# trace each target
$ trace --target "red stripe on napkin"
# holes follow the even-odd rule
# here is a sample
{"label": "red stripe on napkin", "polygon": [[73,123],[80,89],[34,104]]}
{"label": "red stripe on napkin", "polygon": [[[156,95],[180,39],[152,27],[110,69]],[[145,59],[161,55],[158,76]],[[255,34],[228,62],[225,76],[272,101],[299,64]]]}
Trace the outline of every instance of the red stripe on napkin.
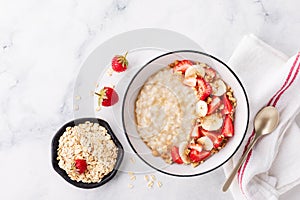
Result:
{"label": "red stripe on napkin", "polygon": [[290,78],[294,69],[299,58],[299,56],[300,52],[299,52],[293,64],[291,69],[290,70],[288,75],[284,83],[280,89],[275,93],[269,101],[267,105],[271,105],[271,103],[276,96],[281,92],[282,92],[283,88],[285,87],[288,82],[288,81]]}
{"label": "red stripe on napkin", "polygon": [[[299,72],[300,68],[300,63],[299,63],[295,73],[290,83],[287,85],[298,60],[300,55],[300,51],[297,55],[295,60],[284,83],[280,89],[274,94],[270,100],[267,105],[270,105],[274,98],[277,97],[272,105],[275,107],[280,98],[287,89],[289,88],[296,78]],[[238,181],[240,185],[240,187],[244,195],[245,195],[243,188],[243,184],[242,184],[244,173],[252,154],[252,149],[247,156],[246,160],[244,164],[239,170],[238,173]],[[252,133],[248,139],[247,143],[244,149],[243,154],[244,154],[250,143],[252,139],[255,134],[255,130],[253,129]]]}
{"label": "red stripe on napkin", "polygon": [[[287,84],[298,61],[300,54],[300,52],[299,52],[294,62],[284,83],[280,89],[275,93],[269,101],[267,105],[268,106],[269,106],[276,96],[280,93],[280,97],[281,96],[282,94],[287,88],[284,89],[284,88]],[[242,155],[244,155],[244,154],[248,148],[249,145],[253,138],[255,134],[254,128],[246,144]],[[241,182],[240,178],[241,180],[240,172],[241,170],[244,171],[244,168],[243,170],[241,169],[245,167],[245,164],[238,170],[238,180],[239,184]],[[249,160],[251,156],[252,152],[252,150],[251,150],[248,155],[247,159],[245,163]],[[276,104],[279,99],[280,98],[279,96],[276,99]],[[295,76],[294,77],[295,79]],[[242,173],[243,175],[243,172]]]}
{"label": "red stripe on napkin", "polygon": [[289,88],[296,78],[299,72],[299,68],[300,64],[299,64],[297,69],[296,70],[295,74],[293,78],[287,87],[282,91],[280,93],[276,98],[273,104],[273,106],[276,106],[277,103],[284,92]]}

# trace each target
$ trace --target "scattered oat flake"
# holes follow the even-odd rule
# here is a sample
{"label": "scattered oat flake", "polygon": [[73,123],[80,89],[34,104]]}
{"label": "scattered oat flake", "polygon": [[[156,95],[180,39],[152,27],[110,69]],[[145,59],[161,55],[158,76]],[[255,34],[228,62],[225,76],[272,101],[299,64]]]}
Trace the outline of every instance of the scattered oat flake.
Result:
{"label": "scattered oat flake", "polygon": [[90,91],[90,96],[94,96],[94,91]]}
{"label": "scattered oat flake", "polygon": [[98,88],[99,87],[99,83],[95,83],[95,87]]}
{"label": "scattered oat flake", "polygon": [[158,181],[157,184],[159,188],[162,187],[162,182],[160,181]]}
{"label": "scattered oat flake", "polygon": [[81,98],[82,97],[78,95],[74,98],[77,100],[80,100]]}
{"label": "scattered oat flake", "polygon": [[108,76],[112,76],[113,72],[113,69],[112,68],[108,68],[106,72],[106,73]]}
{"label": "scattered oat flake", "polygon": [[133,176],[134,174],[134,172],[130,171],[129,170],[128,175]]}
{"label": "scattered oat flake", "polygon": [[147,175],[145,175],[144,178],[148,183],[149,180],[149,176]]}
{"label": "scattered oat flake", "polygon": [[129,184],[128,183],[128,188],[132,189],[134,186],[135,185]]}
{"label": "scattered oat flake", "polygon": [[155,175],[151,174],[153,175],[150,175],[152,180],[155,181],[156,179]]}
{"label": "scattered oat flake", "polygon": [[96,109],[97,112],[101,110],[101,107],[99,105]]}
{"label": "scattered oat flake", "polygon": [[152,188],[154,183],[155,182],[152,181],[148,182],[148,188]]}
{"label": "scattered oat flake", "polygon": [[79,110],[79,106],[78,105],[74,105],[74,110],[77,111]]}
{"label": "scattered oat flake", "polygon": [[135,161],[135,160],[132,156],[130,159],[131,163],[133,163],[134,165]]}
{"label": "scattered oat flake", "polygon": [[115,85],[113,84],[109,84],[109,87],[114,88],[115,88]]}
{"label": "scattered oat flake", "polygon": [[135,177],[134,175],[130,177],[130,180],[134,180],[132,181],[136,180],[136,175]]}

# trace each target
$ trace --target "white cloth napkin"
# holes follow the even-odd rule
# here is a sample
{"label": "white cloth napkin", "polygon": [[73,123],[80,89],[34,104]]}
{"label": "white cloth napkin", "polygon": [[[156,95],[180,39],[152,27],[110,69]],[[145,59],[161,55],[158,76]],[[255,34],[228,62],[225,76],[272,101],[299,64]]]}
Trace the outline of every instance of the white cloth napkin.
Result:
{"label": "white cloth napkin", "polygon": [[270,102],[271,105],[275,104],[280,113],[280,121],[277,129],[272,133],[259,140],[257,144],[252,150],[251,155],[241,168],[239,174],[235,179],[230,189],[235,199],[241,200],[242,199],[278,199],[278,197],[300,183],[300,150],[299,146],[300,140],[300,124],[295,121],[300,109],[300,73],[298,74],[300,66],[300,59],[298,54],[289,59],[282,53],[274,49],[253,35],[247,35],[242,40],[230,59],[229,64],[240,78],[246,89],[248,95],[250,107],[250,120],[248,130],[244,141],[240,149],[235,155],[224,167],[225,175],[228,177],[233,168],[241,157],[246,145],[249,141],[249,137],[253,134],[253,120],[257,112],[264,106]]}

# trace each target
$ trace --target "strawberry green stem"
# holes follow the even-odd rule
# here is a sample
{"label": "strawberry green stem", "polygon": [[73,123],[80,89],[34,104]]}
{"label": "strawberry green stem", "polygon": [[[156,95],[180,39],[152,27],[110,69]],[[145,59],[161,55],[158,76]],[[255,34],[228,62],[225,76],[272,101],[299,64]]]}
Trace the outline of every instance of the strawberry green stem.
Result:
{"label": "strawberry green stem", "polygon": [[124,56],[125,59],[128,53],[128,51],[127,51]]}
{"label": "strawberry green stem", "polygon": [[101,96],[99,93],[95,92],[95,93],[97,96]]}

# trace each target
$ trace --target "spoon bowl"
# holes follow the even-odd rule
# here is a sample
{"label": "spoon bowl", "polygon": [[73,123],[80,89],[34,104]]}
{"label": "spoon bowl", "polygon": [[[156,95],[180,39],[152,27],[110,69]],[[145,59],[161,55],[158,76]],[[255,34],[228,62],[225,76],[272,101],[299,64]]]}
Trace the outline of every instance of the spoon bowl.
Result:
{"label": "spoon bowl", "polygon": [[254,121],[254,125],[256,133],[257,134],[265,135],[271,133],[277,126],[279,122],[279,115],[278,111],[275,107],[271,106],[266,106],[268,107],[265,107],[261,110],[260,110],[256,116]]}

